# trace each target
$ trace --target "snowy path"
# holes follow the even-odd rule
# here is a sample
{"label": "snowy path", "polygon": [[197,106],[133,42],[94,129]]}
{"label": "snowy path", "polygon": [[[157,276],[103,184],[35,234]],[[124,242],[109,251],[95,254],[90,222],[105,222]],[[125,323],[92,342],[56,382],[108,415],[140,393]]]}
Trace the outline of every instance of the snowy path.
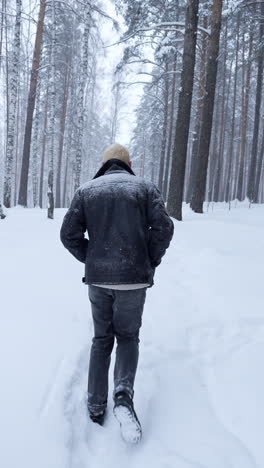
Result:
{"label": "snowy path", "polygon": [[263,286],[264,264],[264,206],[251,209],[241,206],[230,212],[221,206],[199,218],[187,210],[184,223],[176,223],[173,244],[156,275],[155,287],[148,291],[141,336],[140,360],[136,383],[135,404],[143,426],[144,438],[138,447],[127,447],[120,438],[118,426],[112,414],[112,401],[110,392],[108,417],[103,429],[87,420],[85,409],[85,394],[92,327],[86,287],[81,284],[82,268],[61,246],[58,237],[63,211],[57,211],[55,222],[46,220],[44,211],[13,209],[6,220],[0,224],[0,276],[1,296],[0,360],[1,372],[0,407],[0,466],[6,468],[112,468],[116,466],[166,468],[264,468],[264,454],[262,435],[264,431],[263,378],[264,332]]}

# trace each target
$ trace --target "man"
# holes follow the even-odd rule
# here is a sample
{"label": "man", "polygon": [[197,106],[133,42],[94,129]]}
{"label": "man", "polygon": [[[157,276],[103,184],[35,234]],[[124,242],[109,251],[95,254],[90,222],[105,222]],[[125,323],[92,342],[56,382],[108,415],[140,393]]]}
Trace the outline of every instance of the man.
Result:
{"label": "man", "polygon": [[[132,170],[128,149],[118,144],[113,144],[104,152],[103,165],[92,180],[80,187],[76,192],[70,207],[64,218],[61,230],[61,240],[64,245],[77,259],[85,264],[85,276],[84,281],[88,286],[94,326],[94,336],[90,356],[88,384],[88,409],[90,417],[96,423],[103,424],[108,396],[108,375],[110,360],[115,338],[117,342],[116,357],[114,372],[114,413],[120,424],[123,438],[130,442],[138,442],[141,437],[141,427],[133,405],[134,383],[138,360],[139,333],[147,288],[152,286],[155,269],[160,263],[173,235],[173,223],[167,213],[160,193],[154,184],[136,176]],[[87,230],[89,240],[83,236]]]}

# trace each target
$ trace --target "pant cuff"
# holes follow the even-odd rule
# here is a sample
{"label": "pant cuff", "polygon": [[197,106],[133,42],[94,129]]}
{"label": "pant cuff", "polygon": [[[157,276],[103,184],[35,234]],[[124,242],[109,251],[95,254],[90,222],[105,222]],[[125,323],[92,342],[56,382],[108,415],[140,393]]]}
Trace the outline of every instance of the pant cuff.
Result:
{"label": "pant cuff", "polygon": [[134,395],[134,390],[130,387],[123,384],[118,384],[120,385],[117,385],[113,392],[113,398],[115,398],[115,395],[119,392],[126,392],[132,400]]}
{"label": "pant cuff", "polygon": [[87,402],[87,406],[89,413],[95,414],[96,415],[100,413],[106,409],[107,405],[107,401],[103,402],[104,403],[93,403],[90,401],[89,400],[89,396],[88,394]]}

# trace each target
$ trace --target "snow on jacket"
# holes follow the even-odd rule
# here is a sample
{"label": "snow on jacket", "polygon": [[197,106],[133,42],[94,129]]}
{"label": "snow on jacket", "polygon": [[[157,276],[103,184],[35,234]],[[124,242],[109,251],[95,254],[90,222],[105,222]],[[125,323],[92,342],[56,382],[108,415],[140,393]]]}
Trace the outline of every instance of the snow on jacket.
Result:
{"label": "snow on jacket", "polygon": [[[173,235],[174,225],[167,213],[161,194],[154,184],[136,176],[128,165],[118,159],[111,159],[102,166],[93,179],[80,187],[75,194],[70,207],[64,218],[60,233],[62,243],[77,259],[85,264],[85,284],[124,284],[149,283],[152,287],[154,273],[171,241]],[[87,230],[89,239],[84,238]]]}

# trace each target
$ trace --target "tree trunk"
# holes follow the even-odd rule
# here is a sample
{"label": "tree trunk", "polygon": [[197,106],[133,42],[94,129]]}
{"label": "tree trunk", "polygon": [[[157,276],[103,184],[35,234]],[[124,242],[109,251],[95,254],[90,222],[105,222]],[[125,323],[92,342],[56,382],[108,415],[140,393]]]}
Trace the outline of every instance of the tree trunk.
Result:
{"label": "tree trunk", "polygon": [[239,165],[239,170],[237,192],[237,197],[239,201],[243,200],[245,196],[245,192],[243,188],[245,178],[244,174],[245,170],[245,165],[247,142],[247,135],[249,111],[249,103],[250,89],[251,79],[252,63],[250,59],[252,54],[253,44],[253,31],[251,30],[250,34],[248,56],[247,73],[246,80],[245,93],[242,118],[241,144],[241,151]]}
{"label": "tree trunk", "polygon": [[43,208],[43,192],[44,178],[45,158],[46,148],[47,132],[48,116],[48,112],[49,92],[49,87],[48,85],[46,92],[45,112],[43,134],[42,147],[41,164],[40,175],[39,196],[39,202],[40,208]]}
{"label": "tree trunk", "polygon": [[56,34],[55,11],[55,0],[52,0],[52,33],[51,56],[51,109],[50,114],[49,129],[48,133],[49,137],[49,163],[48,186],[47,195],[48,201],[47,206],[48,204],[47,216],[50,220],[54,218],[54,195],[53,191],[54,183],[54,151],[55,129],[55,101],[56,97],[55,92],[55,78],[56,80],[55,71],[55,56]]}
{"label": "tree trunk", "polygon": [[16,126],[16,130],[15,131],[16,135],[16,139],[15,160],[15,164],[14,185],[14,203],[16,206],[17,202],[18,181],[18,177],[19,169],[18,170],[19,163],[19,140],[21,124],[20,123],[20,111],[21,107],[20,100],[20,95],[19,97],[20,92],[19,85],[18,87],[18,98],[17,109]]}
{"label": "tree trunk", "polygon": [[264,132],[263,130],[262,136],[262,140],[260,152],[257,165],[256,175],[255,188],[254,186],[253,202],[255,203],[260,202],[259,197],[261,182],[261,177],[263,164],[264,158]]}
{"label": "tree trunk", "polygon": [[80,185],[81,172],[82,166],[83,138],[84,120],[84,92],[87,79],[88,67],[88,60],[89,40],[91,17],[91,7],[89,1],[84,8],[84,13],[85,23],[83,36],[82,59],[80,74],[80,81],[78,95],[78,102],[77,107],[78,111],[78,135],[76,155],[75,168],[75,173],[74,190],[76,191]]}
{"label": "tree trunk", "polygon": [[172,164],[169,189],[168,202],[167,206],[169,214],[179,220],[182,220],[182,206],[185,174],[187,150],[190,122],[191,107],[193,88],[197,31],[198,16],[199,0],[191,0],[187,5],[184,42],[183,61],[183,65],[181,77],[181,88],[180,92],[174,145],[172,159]]}
{"label": "tree trunk", "polygon": [[16,15],[15,28],[13,52],[11,62],[11,66],[9,67],[10,81],[8,97],[9,101],[9,109],[7,127],[6,163],[5,168],[4,202],[5,206],[9,208],[11,204],[12,178],[15,152],[15,139],[16,117],[17,104],[18,84],[19,68],[20,46],[21,15],[21,9],[22,7],[21,0],[16,0]]}
{"label": "tree trunk", "polygon": [[36,108],[34,122],[34,128],[32,140],[32,166],[33,198],[33,203],[34,207],[36,207],[38,203],[38,158],[39,160],[38,153],[39,155],[38,146],[39,127],[40,113],[40,85],[39,82],[37,87],[36,94],[37,92],[36,99]]}
{"label": "tree trunk", "polygon": [[[188,204],[191,200],[196,176],[197,166],[197,161],[199,145],[199,138],[201,125],[202,111],[204,94],[205,82],[205,74],[206,54],[206,50],[207,38],[204,34],[202,38],[201,49],[200,69],[199,80],[199,84],[197,106],[195,120],[196,121],[193,139],[191,158],[190,167],[190,173],[187,193],[185,198]],[[203,27],[207,29],[207,17],[205,17],[203,23]]]}
{"label": "tree trunk", "polygon": [[69,148],[68,146],[66,153],[65,170],[64,178],[63,191],[63,201],[62,203],[63,207],[67,207],[67,182],[68,178],[69,160]]}
{"label": "tree trunk", "polygon": [[239,40],[240,17],[240,13],[238,13],[237,25],[236,38],[236,50],[235,65],[234,88],[233,102],[232,111],[231,132],[230,137],[230,143],[228,152],[227,157],[227,174],[225,192],[225,202],[229,202],[231,198],[232,180],[233,152],[234,154],[234,141],[235,123],[236,111],[237,89],[237,82],[238,64]]}
{"label": "tree trunk", "polygon": [[220,126],[218,130],[220,135],[219,142],[219,147],[217,153],[217,158],[214,176],[213,189],[213,193],[212,200],[215,202],[219,201],[222,170],[224,166],[223,162],[224,152],[223,150],[224,146],[225,137],[226,121],[226,111],[225,111],[228,107],[228,102],[230,90],[231,78],[231,71],[229,75],[228,89],[226,94],[226,90],[227,60],[227,54],[228,50],[227,43],[228,21],[226,18],[225,32],[224,35],[224,41],[223,74],[223,86],[221,104],[221,115]]}
{"label": "tree trunk", "polygon": [[118,117],[120,104],[120,100],[122,95],[120,87],[120,79],[118,75],[116,82],[113,87],[112,91],[113,95],[112,100],[113,98],[113,114],[111,120],[111,144],[112,144],[116,141],[116,137],[118,126]]}
{"label": "tree trunk", "polygon": [[[220,119],[220,106],[221,104],[220,93],[219,91],[215,98],[215,112],[214,116],[213,129],[212,131],[213,135],[212,139],[211,150],[209,154],[209,158],[208,173],[207,181],[206,198],[209,204],[213,199],[214,177],[216,170],[219,157],[217,150],[219,146],[219,138],[218,140],[220,123],[219,121]],[[219,88],[220,90],[220,85]]]}
{"label": "tree trunk", "polygon": [[256,94],[255,107],[254,126],[252,147],[250,164],[249,173],[247,195],[250,202],[255,201],[254,198],[256,183],[257,156],[258,150],[259,129],[260,119],[260,113],[262,96],[263,76],[264,54],[264,48],[262,44],[264,37],[264,23],[263,19],[264,15],[264,2],[261,5],[261,15],[259,31],[259,39],[260,49],[257,64],[258,62],[257,83]]}
{"label": "tree trunk", "polygon": [[164,86],[163,99],[164,103],[163,124],[162,136],[161,151],[160,158],[159,177],[158,186],[161,191],[162,191],[163,183],[164,172],[165,158],[166,151],[167,133],[168,111],[169,88],[168,79],[168,57],[166,57],[165,62],[165,67]]}
{"label": "tree trunk", "polygon": [[35,106],[37,83],[38,79],[40,58],[42,46],[43,31],[46,5],[46,0],[40,0],[40,6],[37,29],[32,66],[28,98],[26,122],[24,138],[24,143],[22,161],[21,177],[18,203],[23,206],[27,206],[27,198],[28,178],[30,155],[31,139],[32,131],[33,115]]}
{"label": "tree trunk", "polygon": [[224,191],[226,183],[227,162],[225,156],[225,150],[226,130],[228,125],[229,107],[229,100],[231,87],[232,77],[232,73],[233,61],[232,59],[230,66],[227,88],[225,94],[225,98],[223,102],[224,110],[224,115],[223,113],[224,118],[223,125],[221,133],[220,145],[219,156],[219,179],[217,183],[216,182],[217,187],[215,189],[215,196],[216,196],[215,200],[220,201],[224,201]]}
{"label": "tree trunk", "polygon": [[60,130],[59,145],[58,164],[56,180],[56,201],[55,205],[57,208],[61,207],[61,177],[62,161],[64,141],[65,127],[67,111],[68,99],[69,94],[70,72],[70,66],[71,58],[66,61],[67,66],[66,71],[64,87],[63,101],[62,112],[60,122]]}
{"label": "tree trunk", "polygon": [[2,0],[1,9],[1,24],[0,29],[1,27],[0,34],[0,73],[1,71],[2,63],[2,59],[3,41],[3,37],[4,25],[4,21],[6,10],[6,0]]}
{"label": "tree trunk", "polygon": [[214,0],[213,3],[211,23],[211,35],[208,44],[208,54],[206,75],[205,94],[202,116],[202,124],[200,136],[200,140],[198,162],[198,167],[195,184],[195,191],[191,206],[194,211],[198,213],[203,213],[203,202],[205,197],[206,181],[211,135],[213,116],[214,106],[215,88],[216,84],[220,34],[221,26],[222,4],[222,0]]}
{"label": "tree trunk", "polygon": [[175,100],[176,92],[176,80],[177,58],[177,53],[175,53],[174,57],[173,68],[173,72],[172,87],[171,96],[170,117],[169,134],[168,141],[168,145],[166,155],[165,164],[164,185],[163,183],[162,193],[165,200],[167,199],[167,195],[169,175],[170,162],[171,156],[172,142],[174,123]]}

